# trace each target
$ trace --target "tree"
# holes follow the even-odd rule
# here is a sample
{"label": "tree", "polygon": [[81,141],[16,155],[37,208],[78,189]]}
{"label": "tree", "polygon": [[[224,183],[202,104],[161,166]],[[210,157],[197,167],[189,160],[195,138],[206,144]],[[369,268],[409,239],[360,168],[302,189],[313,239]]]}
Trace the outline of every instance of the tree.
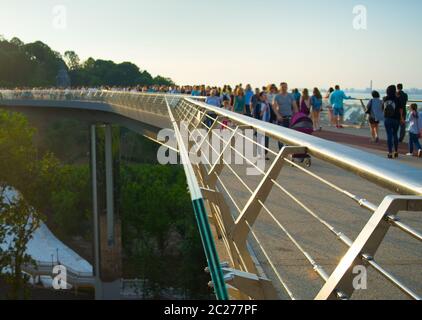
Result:
{"label": "tree", "polygon": [[20,47],[16,42],[12,43],[5,40],[0,40],[0,86],[4,86],[8,87],[13,86],[19,86],[31,83],[36,71],[36,63],[30,59],[30,58],[26,53],[23,47]]}
{"label": "tree", "polygon": [[41,217],[38,212],[31,207],[24,199],[20,197],[13,199],[6,199],[4,192],[5,188],[2,188],[0,198],[0,239],[6,249],[1,250],[0,269],[10,269],[6,276],[7,283],[11,285],[11,290],[9,293],[9,299],[17,299],[28,298],[27,277],[23,272],[24,266],[35,265],[33,259],[26,253],[28,244],[32,238],[34,233],[40,226]]}
{"label": "tree", "polygon": [[145,71],[144,70],[141,74],[139,84],[144,85],[150,85],[154,84],[153,78],[149,72]]}
{"label": "tree", "polygon": [[58,236],[69,237],[79,235],[89,239],[91,236],[91,205],[92,201],[91,197],[90,170],[89,165],[63,165],[56,171],[57,179],[57,187],[53,189],[49,195],[48,203],[51,208],[53,221],[58,227]]}
{"label": "tree", "polygon": [[203,296],[208,298],[206,284],[209,280],[203,270],[206,263],[194,216],[192,205],[187,189],[183,168],[178,166],[140,165],[128,165],[121,168],[121,205],[123,246],[130,263],[138,272],[132,276],[148,280],[143,288],[158,298],[162,289],[170,287],[182,289],[191,297]]}
{"label": "tree", "polygon": [[18,47],[22,47],[24,46],[24,42],[22,42],[19,38],[15,37],[11,39],[10,42],[11,43],[16,46]]}
{"label": "tree", "polygon": [[153,79],[153,83],[156,85],[173,86],[174,84],[174,83],[170,78],[166,78],[159,75]]}
{"label": "tree", "polygon": [[23,187],[28,184],[28,177],[31,177],[34,170],[34,159],[36,159],[36,150],[33,145],[33,138],[35,130],[30,127],[26,118],[21,114],[0,110],[0,161],[1,165],[0,176],[0,183],[4,183],[7,182],[9,186],[13,186],[19,189],[19,187]]}
{"label": "tree", "polygon": [[65,65],[68,69],[72,85],[77,86],[123,86],[150,85],[154,84],[159,85],[174,85],[171,79],[160,76],[154,78],[146,71],[141,71],[139,67],[130,62],[125,62],[118,64],[112,61],[90,58],[82,64],[79,57],[75,51],[69,50],[64,53],[64,61],[60,54],[52,49],[41,41],[25,44],[19,38],[14,38],[8,41],[0,36],[0,86],[5,87],[28,86],[39,87],[56,85],[56,77],[60,69]]}
{"label": "tree", "polygon": [[56,77],[59,71],[65,63],[61,58],[60,54],[50,49],[47,45],[40,41],[35,41],[37,42],[26,44],[24,47],[26,52],[32,60],[37,64],[37,68],[35,76],[37,81],[40,83],[44,82],[48,85],[55,85],[56,81]]}
{"label": "tree", "polygon": [[71,71],[76,70],[80,68],[80,59],[78,55],[73,51],[66,51],[64,54],[64,58],[66,63],[68,67]]}
{"label": "tree", "polygon": [[0,86],[14,87],[19,86],[51,86],[55,85],[56,76],[59,70],[64,63],[59,53],[52,50],[45,44],[39,41],[33,43],[25,44],[17,38],[13,38],[10,42],[6,40],[0,40]]}
{"label": "tree", "polygon": [[89,133],[88,127],[83,123],[74,119],[69,119],[62,119],[49,123],[49,124],[45,132],[45,139],[39,147],[42,150],[54,152],[54,155],[67,163],[72,163],[86,157],[88,146],[85,149],[80,147],[86,145],[86,138]]}

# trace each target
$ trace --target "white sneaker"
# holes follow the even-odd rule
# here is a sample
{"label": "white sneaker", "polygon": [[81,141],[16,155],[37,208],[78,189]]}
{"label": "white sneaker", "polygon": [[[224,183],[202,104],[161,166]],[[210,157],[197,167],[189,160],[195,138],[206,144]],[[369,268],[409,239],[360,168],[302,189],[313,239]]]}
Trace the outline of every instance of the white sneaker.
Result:
{"label": "white sneaker", "polygon": [[418,157],[421,158],[422,158],[422,149],[418,150]]}
{"label": "white sneaker", "polygon": [[406,156],[413,156],[413,153],[407,153]]}

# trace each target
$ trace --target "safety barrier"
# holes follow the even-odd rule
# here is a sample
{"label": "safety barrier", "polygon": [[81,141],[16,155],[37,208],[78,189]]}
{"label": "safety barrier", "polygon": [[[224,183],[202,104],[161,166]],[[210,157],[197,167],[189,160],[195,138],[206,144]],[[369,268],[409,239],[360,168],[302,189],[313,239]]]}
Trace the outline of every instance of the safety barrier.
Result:
{"label": "safety barrier", "polygon": [[[366,152],[354,149],[208,105],[194,98],[178,95],[165,95],[102,91],[86,91],[35,90],[31,91],[1,91],[2,99],[11,100],[27,99],[48,100],[87,101],[99,101],[168,116],[172,122],[179,155],[183,163],[212,280],[218,298],[251,299],[279,299],[281,288],[284,294],[295,300],[294,289],[290,288],[282,273],[276,266],[270,252],[253,227],[259,217],[264,213],[280,231],[303,256],[323,283],[315,299],[350,299],[355,291],[353,270],[357,265],[370,266],[387,281],[411,298],[421,299],[415,291],[376,261],[375,256],[389,230],[393,228],[420,242],[422,238],[422,233],[398,219],[401,212],[422,212],[422,170],[387,160]],[[277,178],[286,167],[290,167],[307,176],[310,181],[314,181],[352,200],[355,205],[369,211],[369,220],[354,241],[308,205]],[[267,203],[270,193],[276,191],[288,198],[323,227],[345,246],[347,252],[330,274],[304,246],[291,230],[284,225]],[[318,160],[354,174],[392,192],[384,194],[384,200],[377,205],[321,176],[294,160],[297,154],[312,156]],[[237,139],[252,145],[254,152],[253,157],[246,156],[236,143]],[[279,151],[262,144],[263,136],[284,144]],[[201,154],[201,163],[191,163],[190,157],[206,146],[212,152]],[[242,188],[245,201],[240,201],[238,193],[233,192],[227,181],[233,181]],[[233,164],[227,156],[240,158],[244,165]],[[183,135],[198,137],[199,143],[195,144]],[[210,142],[215,137],[221,141],[218,148]],[[246,172],[245,167],[253,169],[255,173],[251,175]],[[256,248],[263,259],[258,262]],[[215,134],[216,130],[224,131],[225,135]],[[217,250],[216,241],[224,243]],[[265,166],[258,165],[264,158]]]}

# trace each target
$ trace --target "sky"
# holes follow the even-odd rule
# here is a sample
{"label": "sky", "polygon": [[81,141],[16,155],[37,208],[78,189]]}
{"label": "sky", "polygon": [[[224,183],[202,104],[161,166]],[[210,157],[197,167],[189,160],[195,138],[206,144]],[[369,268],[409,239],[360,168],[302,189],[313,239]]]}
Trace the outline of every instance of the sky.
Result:
{"label": "sky", "polygon": [[[208,84],[213,85],[250,83],[255,86],[286,81],[292,86],[303,87],[319,86],[325,88],[338,83],[343,87],[367,88],[372,79],[376,88],[382,88],[392,83],[403,82],[406,87],[422,87],[422,44],[420,40],[422,29],[422,1],[416,0],[177,0],[0,0],[0,34],[7,39],[17,37],[25,42],[42,41],[63,54],[67,50],[75,50],[83,61],[89,57],[113,60],[117,62],[130,61],[154,75],[170,76],[177,84]],[[355,29],[356,25],[364,27],[362,11],[354,13],[354,8],[361,5],[366,9],[366,29]]]}

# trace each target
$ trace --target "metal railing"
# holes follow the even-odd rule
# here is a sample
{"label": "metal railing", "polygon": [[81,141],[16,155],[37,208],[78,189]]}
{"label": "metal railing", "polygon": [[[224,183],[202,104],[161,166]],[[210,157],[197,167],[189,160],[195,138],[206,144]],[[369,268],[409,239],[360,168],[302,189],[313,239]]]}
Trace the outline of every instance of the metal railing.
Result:
{"label": "metal railing", "polygon": [[[103,102],[140,108],[146,111],[162,115],[167,115],[167,111],[163,100],[164,94],[131,92],[125,91],[112,91],[96,89],[65,90],[61,89],[33,89],[31,90],[0,90],[0,100],[12,100],[16,99],[31,100],[44,100],[53,101],[57,100],[62,101],[90,101]],[[344,102],[345,108],[345,114],[344,118],[346,125],[360,127],[364,127],[367,123],[366,106],[371,98],[353,98]],[[199,101],[204,101],[206,97],[192,97],[188,95],[175,94],[167,95],[172,99],[173,103],[185,98],[193,98]],[[329,103],[328,99],[324,99],[322,116],[323,120],[328,121],[328,109]],[[422,103],[422,100],[409,100],[407,108],[412,103]],[[158,96],[161,101],[155,101]],[[157,108],[150,108],[154,106]]]}
{"label": "metal railing", "polygon": [[183,138],[181,134],[177,123],[172,112],[171,105],[174,104],[175,98],[169,100],[165,98],[169,116],[174,128],[175,135],[178,145],[180,157],[184,168],[196,218],[205,253],[207,260],[216,295],[219,300],[226,300],[229,298],[218,254],[216,248],[213,235],[211,230],[205,205],[201,190],[196,179],[192,165],[189,160],[189,154],[183,142]]}
{"label": "metal railing", "polygon": [[[357,127],[363,127],[368,126],[368,116],[366,113],[368,103],[370,100],[370,98],[352,98],[344,101],[344,106],[345,110],[344,119],[346,125]],[[324,108],[323,116],[328,123],[328,112],[327,107],[329,103],[327,99],[324,99],[323,104],[323,110]],[[411,103],[417,103],[421,104],[422,100],[409,100],[407,107],[408,109]]]}
{"label": "metal railing", "polygon": [[[195,99],[183,96],[101,91],[89,94],[84,91],[54,91],[31,91],[31,96],[24,92],[2,91],[2,99],[36,99],[82,101],[99,101],[168,116],[172,122],[180,157],[182,158],[208,263],[216,294],[221,299],[230,298],[277,299],[282,295],[293,299],[298,298],[274,260],[269,247],[255,227],[258,218],[264,215],[278,230],[306,260],[309,266],[323,282],[316,299],[350,299],[354,293],[353,278],[353,267],[360,265],[369,266],[408,297],[415,299],[421,298],[414,290],[385,268],[374,258],[388,231],[393,228],[418,242],[422,241],[422,234],[398,218],[400,212],[422,212],[422,170],[384,159],[369,153],[324,140],[208,105]],[[297,174],[305,175],[308,181],[313,181],[351,200],[351,204],[369,211],[369,220],[354,241],[315,209],[304,201],[299,194],[292,192],[278,176],[288,167],[295,169]],[[341,243],[347,251],[333,272],[329,272],[305,246],[295,232],[282,222],[268,200],[273,191],[287,198]],[[385,193],[383,201],[378,205],[373,203],[294,161],[293,155],[305,154],[316,158],[322,162],[355,174],[359,177],[391,191],[392,195]],[[237,137],[252,144],[256,152],[267,153],[269,158],[264,168],[258,165],[259,158],[250,158],[236,147]],[[257,137],[265,135],[276,142],[282,142],[285,146],[280,150],[262,145]],[[203,146],[207,146],[212,152],[201,155],[203,161],[199,164],[192,164],[188,159]],[[209,140],[215,133],[215,129],[227,132],[224,137],[217,135],[221,148],[216,148]],[[233,164],[225,158],[227,154],[242,158],[244,165]],[[184,138],[182,133],[200,138],[199,146]],[[244,172],[245,167],[252,167],[258,175],[253,177]],[[258,136],[248,134],[247,129],[258,131]],[[215,251],[217,241],[223,245]],[[243,190],[236,193],[233,186]],[[284,210],[280,203],[277,210]]]}
{"label": "metal railing", "polygon": [[[397,219],[398,211],[422,211],[422,171],[393,163],[368,153],[346,147],[253,119],[201,103],[188,98],[181,100],[174,110],[179,123],[186,123],[185,127],[190,134],[201,136],[201,146],[206,145],[213,151],[200,165],[194,166],[203,193],[208,203],[212,221],[217,227],[218,236],[224,242],[231,267],[224,268],[231,293],[239,298],[246,296],[259,299],[266,298],[272,299],[277,297],[274,288],[284,288],[286,295],[293,299],[295,295],[273,262],[268,251],[253,227],[262,210],[279,229],[303,255],[324,284],[316,299],[336,298],[345,299],[351,298],[354,290],[352,272],[354,265],[362,264],[371,267],[411,298],[420,299],[417,294],[376,262],[375,254],[389,228],[394,227],[419,241],[422,241],[422,234]],[[277,179],[285,165],[289,165],[302,173],[353,200],[357,205],[371,212],[372,217],[355,241],[352,240],[307,205]],[[276,190],[289,198],[324,227],[349,249],[331,276],[300,243],[293,233],[286,228],[266,203],[271,191]],[[308,154],[346,170],[357,174],[367,180],[406,196],[387,196],[379,206],[342,188],[298,164],[290,157],[295,154]],[[255,145],[256,149],[265,150],[272,158],[265,171],[244,155],[233,145],[237,136]],[[243,157],[244,161],[258,171],[261,177],[258,184],[251,186],[251,178],[224,159],[227,152]],[[262,145],[243,132],[244,128],[251,128],[287,145],[279,151],[275,151]],[[248,242],[253,242],[258,249],[278,283],[274,284],[265,275],[260,274],[248,247]],[[223,148],[219,149],[209,142],[215,128],[231,131],[227,139],[222,139]],[[247,195],[243,206],[232,189],[234,183],[242,187],[242,192]],[[235,182],[229,187],[229,179]],[[231,122],[229,127],[227,120]]]}

